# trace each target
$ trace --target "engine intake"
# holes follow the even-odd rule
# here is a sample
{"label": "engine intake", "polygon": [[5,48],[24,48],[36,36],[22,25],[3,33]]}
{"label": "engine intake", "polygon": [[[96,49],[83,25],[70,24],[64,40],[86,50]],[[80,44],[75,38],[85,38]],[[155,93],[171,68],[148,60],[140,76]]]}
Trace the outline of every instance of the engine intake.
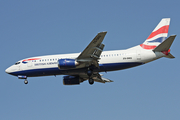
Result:
{"label": "engine intake", "polygon": [[59,59],[58,62],[58,68],[61,69],[69,69],[76,68],[77,65],[78,67],[79,63],[74,59]]}
{"label": "engine intake", "polygon": [[80,77],[78,76],[64,76],[63,83],[65,85],[76,85],[80,84]]}

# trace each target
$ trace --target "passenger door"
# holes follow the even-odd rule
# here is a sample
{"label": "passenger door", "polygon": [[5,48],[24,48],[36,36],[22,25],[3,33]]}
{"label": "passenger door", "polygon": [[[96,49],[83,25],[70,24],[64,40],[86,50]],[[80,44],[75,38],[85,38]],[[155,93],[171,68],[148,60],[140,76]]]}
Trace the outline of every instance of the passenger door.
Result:
{"label": "passenger door", "polygon": [[141,60],[141,52],[142,51],[138,50],[136,52],[137,59],[138,61]]}
{"label": "passenger door", "polygon": [[28,61],[27,65],[28,67],[32,67],[32,60]]}

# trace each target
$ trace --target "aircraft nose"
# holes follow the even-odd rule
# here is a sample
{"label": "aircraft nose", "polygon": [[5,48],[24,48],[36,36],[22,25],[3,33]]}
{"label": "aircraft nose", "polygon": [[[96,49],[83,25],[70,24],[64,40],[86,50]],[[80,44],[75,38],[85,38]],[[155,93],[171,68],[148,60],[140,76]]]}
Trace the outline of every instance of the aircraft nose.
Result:
{"label": "aircraft nose", "polygon": [[10,67],[5,70],[6,73],[10,73],[11,69],[10,71]]}

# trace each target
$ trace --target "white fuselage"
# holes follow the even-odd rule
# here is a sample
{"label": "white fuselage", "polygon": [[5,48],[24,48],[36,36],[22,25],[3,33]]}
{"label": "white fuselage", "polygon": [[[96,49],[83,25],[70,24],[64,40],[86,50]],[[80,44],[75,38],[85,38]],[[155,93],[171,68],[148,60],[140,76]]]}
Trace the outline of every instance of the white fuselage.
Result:
{"label": "white fuselage", "polygon": [[[67,70],[62,70],[58,68],[58,60],[66,58],[75,59],[79,56],[80,53],[76,53],[72,54],[68,54],[50,55],[33,57],[25,59],[19,61],[14,65],[6,69],[6,72],[13,75],[17,76],[20,75],[24,75],[28,77],[42,76],[53,75],[59,75],[63,74],[67,75],[83,73],[84,69],[78,68]],[[99,64],[100,68],[96,70],[98,72],[111,71],[124,69],[144,64],[157,59],[161,57],[166,56],[161,52],[154,52],[151,50],[147,50],[143,49],[139,46],[135,46],[135,47],[129,49],[123,50],[103,51],[100,57]]]}

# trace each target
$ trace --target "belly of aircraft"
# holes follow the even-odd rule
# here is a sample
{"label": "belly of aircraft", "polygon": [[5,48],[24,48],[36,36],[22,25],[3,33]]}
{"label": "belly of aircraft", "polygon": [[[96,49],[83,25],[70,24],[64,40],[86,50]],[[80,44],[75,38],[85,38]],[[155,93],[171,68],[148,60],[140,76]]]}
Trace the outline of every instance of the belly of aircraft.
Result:
{"label": "belly of aircraft", "polygon": [[[24,75],[28,77],[44,76],[57,75],[75,75],[82,74],[86,73],[87,69],[87,68],[72,69],[64,70],[58,69],[58,67],[54,67],[52,68],[44,68],[34,69],[19,71],[11,73],[11,74],[16,76],[20,75]],[[94,69],[94,72],[105,72],[119,70],[125,69],[133,67],[144,64],[140,62],[128,62],[126,63],[111,63],[101,64],[100,63],[99,68]]]}

